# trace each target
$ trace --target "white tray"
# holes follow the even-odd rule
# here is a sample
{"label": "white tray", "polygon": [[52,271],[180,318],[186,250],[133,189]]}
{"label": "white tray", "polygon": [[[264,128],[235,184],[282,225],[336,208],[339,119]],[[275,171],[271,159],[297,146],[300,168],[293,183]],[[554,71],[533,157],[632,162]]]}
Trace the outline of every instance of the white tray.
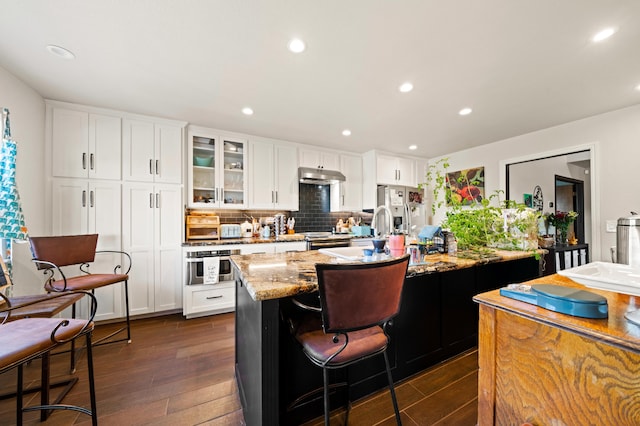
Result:
{"label": "white tray", "polygon": [[574,268],[558,271],[558,273],[588,287],[631,295],[640,296],[640,269],[624,264],[601,262],[592,262]]}

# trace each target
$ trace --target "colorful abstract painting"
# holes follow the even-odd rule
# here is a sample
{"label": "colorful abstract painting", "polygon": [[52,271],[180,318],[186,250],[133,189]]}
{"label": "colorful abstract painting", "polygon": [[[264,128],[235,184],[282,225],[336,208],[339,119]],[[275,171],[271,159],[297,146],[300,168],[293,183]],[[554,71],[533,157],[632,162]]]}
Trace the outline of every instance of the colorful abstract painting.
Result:
{"label": "colorful abstract painting", "polygon": [[484,198],[485,192],[484,185],[484,167],[478,167],[459,171],[447,173],[447,184],[449,189],[448,194],[447,204],[450,205],[454,204],[469,205],[480,202]]}

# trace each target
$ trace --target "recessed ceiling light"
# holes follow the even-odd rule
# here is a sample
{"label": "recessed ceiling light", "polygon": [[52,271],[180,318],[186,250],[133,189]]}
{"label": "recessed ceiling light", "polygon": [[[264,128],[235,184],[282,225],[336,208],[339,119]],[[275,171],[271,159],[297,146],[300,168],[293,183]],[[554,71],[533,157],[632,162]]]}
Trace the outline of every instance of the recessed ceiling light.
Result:
{"label": "recessed ceiling light", "polygon": [[409,82],[405,82],[399,87],[399,91],[405,93],[409,92],[413,90],[413,84]]}
{"label": "recessed ceiling light", "polygon": [[610,37],[616,32],[616,28],[607,28],[603,30],[602,30],[594,35],[592,38],[593,43],[594,42],[599,42],[604,40]]}
{"label": "recessed ceiling light", "polygon": [[351,135],[351,131],[348,129],[346,129],[342,131],[342,135],[346,136],[350,136]]}
{"label": "recessed ceiling light", "polygon": [[472,109],[468,107],[465,107],[459,111],[459,115],[464,116],[469,115],[472,111]]}
{"label": "recessed ceiling light", "polygon": [[254,112],[251,108],[247,107],[245,107],[242,109],[242,113],[246,115],[252,115]]}
{"label": "recessed ceiling light", "polygon": [[288,47],[290,51],[295,53],[299,53],[303,52],[306,48],[305,42],[299,39],[296,38],[289,41]]}
{"label": "recessed ceiling light", "polygon": [[409,148],[409,150],[415,150],[417,149],[417,145],[410,145]]}
{"label": "recessed ceiling light", "polygon": [[52,54],[61,58],[68,59],[75,59],[75,54],[69,50],[65,48],[59,46],[53,45],[47,45],[46,48]]}

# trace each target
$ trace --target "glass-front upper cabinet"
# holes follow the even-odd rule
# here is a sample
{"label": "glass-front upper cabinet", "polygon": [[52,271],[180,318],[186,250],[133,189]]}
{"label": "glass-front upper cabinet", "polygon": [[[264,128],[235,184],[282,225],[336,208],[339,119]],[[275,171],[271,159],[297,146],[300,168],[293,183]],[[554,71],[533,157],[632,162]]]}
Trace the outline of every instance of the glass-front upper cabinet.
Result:
{"label": "glass-front upper cabinet", "polygon": [[247,141],[240,138],[221,135],[214,130],[190,126],[189,131],[189,206],[204,208],[246,208],[247,181],[246,170]]}

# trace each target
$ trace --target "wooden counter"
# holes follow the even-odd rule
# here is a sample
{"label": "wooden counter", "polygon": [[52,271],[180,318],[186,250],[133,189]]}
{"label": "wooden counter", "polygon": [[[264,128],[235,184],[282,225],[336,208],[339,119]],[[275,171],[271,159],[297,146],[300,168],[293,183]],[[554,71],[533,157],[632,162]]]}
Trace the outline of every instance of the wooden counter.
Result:
{"label": "wooden counter", "polygon": [[640,297],[586,288],[566,278],[556,274],[527,282],[527,284],[548,283],[581,288],[605,296],[608,302],[609,314],[608,319],[585,319],[557,313],[522,302],[500,296],[498,289],[478,295],[473,299],[480,304],[479,335],[479,400],[478,417],[479,425],[498,425],[530,423],[536,425],[640,425],[640,327],[623,318],[626,311],[640,309]]}

